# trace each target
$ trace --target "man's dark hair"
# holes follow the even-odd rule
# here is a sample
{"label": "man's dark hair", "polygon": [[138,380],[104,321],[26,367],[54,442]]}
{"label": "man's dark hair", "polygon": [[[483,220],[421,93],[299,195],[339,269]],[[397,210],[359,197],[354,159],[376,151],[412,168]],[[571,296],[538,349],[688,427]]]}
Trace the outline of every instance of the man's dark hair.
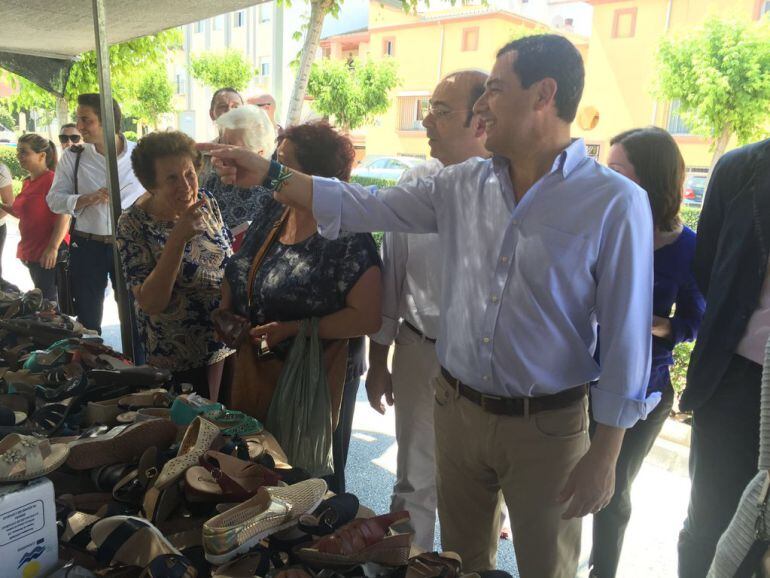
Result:
{"label": "man's dark hair", "polygon": [[517,54],[512,68],[521,81],[522,87],[526,89],[544,78],[551,78],[557,82],[557,90],[555,98],[556,107],[559,118],[570,123],[574,120],[583,91],[585,74],[583,60],[577,48],[568,40],[562,36],[553,34],[543,34],[520,38],[507,44],[497,52],[497,58],[515,50]]}
{"label": "man's dark hair", "polygon": [[77,125],[74,123],[65,123],[67,124],[63,124],[60,128],[60,130],[63,130],[69,128],[77,129]]}
{"label": "man's dark hair", "polygon": [[[78,95],[78,105],[88,107],[92,109],[101,123],[102,121],[101,106],[100,95],[97,93],[86,93]],[[116,133],[121,133],[122,112],[118,103],[113,97],[113,105],[115,129]]]}
{"label": "man's dark hair", "polygon": [[215,91],[212,97],[210,104],[210,111],[214,111],[216,100],[220,95],[227,93],[232,93],[238,96],[243,105],[243,99],[239,92],[235,88],[229,87],[225,87],[219,89]]}
{"label": "man's dark hair", "polygon": [[663,129],[656,127],[627,130],[611,139],[610,145],[622,145],[629,160],[633,166],[640,185],[648,194],[655,227],[662,231],[673,231],[678,225],[685,171],[685,162],[677,144],[671,135]]}

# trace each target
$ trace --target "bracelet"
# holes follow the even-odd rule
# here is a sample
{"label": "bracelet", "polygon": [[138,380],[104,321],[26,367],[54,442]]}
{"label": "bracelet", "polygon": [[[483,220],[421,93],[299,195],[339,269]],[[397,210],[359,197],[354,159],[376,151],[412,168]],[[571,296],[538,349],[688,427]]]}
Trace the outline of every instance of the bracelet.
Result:
{"label": "bracelet", "polygon": [[276,179],[272,181],[270,189],[276,192],[280,192],[280,191],[288,180],[293,176],[293,171],[282,165],[280,173]]}
{"label": "bracelet", "polygon": [[273,159],[271,159],[267,174],[262,184],[263,188],[264,187],[272,190],[272,184],[274,180],[278,178],[283,167],[280,163]]}

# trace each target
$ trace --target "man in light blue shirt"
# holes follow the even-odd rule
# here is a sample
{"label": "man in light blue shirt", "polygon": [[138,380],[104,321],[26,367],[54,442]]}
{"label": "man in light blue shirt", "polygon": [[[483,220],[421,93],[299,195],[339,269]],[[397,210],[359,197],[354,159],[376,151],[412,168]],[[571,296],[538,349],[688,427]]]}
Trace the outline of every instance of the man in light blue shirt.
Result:
{"label": "man in light blue shirt", "polygon": [[[537,35],[513,41],[500,50],[484,92],[473,109],[485,122],[491,159],[474,159],[442,169],[436,176],[374,193],[362,187],[285,171],[271,181],[279,201],[313,209],[321,234],[333,238],[340,230],[438,233],[442,245],[441,314],[437,351],[443,374],[438,380],[435,405],[437,476],[443,549],[459,551],[468,573],[494,567],[498,535],[497,506],[501,490],[509,507],[519,571],[522,578],[574,578],[580,551],[580,517],[603,509],[613,494],[615,465],[625,429],[646,416],[658,398],[644,399],[650,363],[653,242],[651,215],[646,195],[637,185],[588,158],[583,141],[570,139],[570,129],[582,92],[585,70],[578,50],[561,35]],[[268,170],[265,162],[242,150],[214,151],[223,179],[242,183],[261,182]],[[586,383],[601,379],[591,392],[593,413],[600,426],[588,448]],[[601,370],[594,360],[598,324],[602,324]]]}

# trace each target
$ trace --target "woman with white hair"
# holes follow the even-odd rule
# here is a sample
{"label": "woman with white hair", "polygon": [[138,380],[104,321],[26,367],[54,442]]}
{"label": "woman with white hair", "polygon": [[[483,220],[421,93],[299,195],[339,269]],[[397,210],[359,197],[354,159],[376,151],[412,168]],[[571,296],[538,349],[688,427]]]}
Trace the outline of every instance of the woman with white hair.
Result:
{"label": "woman with white hair", "polygon": [[[258,107],[248,105],[233,109],[217,118],[215,122],[219,130],[221,143],[231,145],[245,147],[268,159],[272,156],[275,149],[275,129],[267,114]],[[258,199],[262,194],[272,194],[261,186],[246,188],[223,184],[215,170],[204,177],[203,188],[217,200],[224,222],[234,237],[233,250],[237,251],[250,222],[254,219],[258,204]]]}

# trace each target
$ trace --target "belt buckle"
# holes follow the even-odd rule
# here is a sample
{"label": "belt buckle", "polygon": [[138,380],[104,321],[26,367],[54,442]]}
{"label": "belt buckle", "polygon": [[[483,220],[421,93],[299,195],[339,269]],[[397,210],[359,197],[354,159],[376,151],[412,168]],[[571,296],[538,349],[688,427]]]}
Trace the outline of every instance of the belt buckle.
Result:
{"label": "belt buckle", "polygon": [[489,409],[487,404],[494,401],[499,401],[503,399],[502,397],[484,394],[481,394],[480,403],[482,410],[492,414],[496,413]]}

